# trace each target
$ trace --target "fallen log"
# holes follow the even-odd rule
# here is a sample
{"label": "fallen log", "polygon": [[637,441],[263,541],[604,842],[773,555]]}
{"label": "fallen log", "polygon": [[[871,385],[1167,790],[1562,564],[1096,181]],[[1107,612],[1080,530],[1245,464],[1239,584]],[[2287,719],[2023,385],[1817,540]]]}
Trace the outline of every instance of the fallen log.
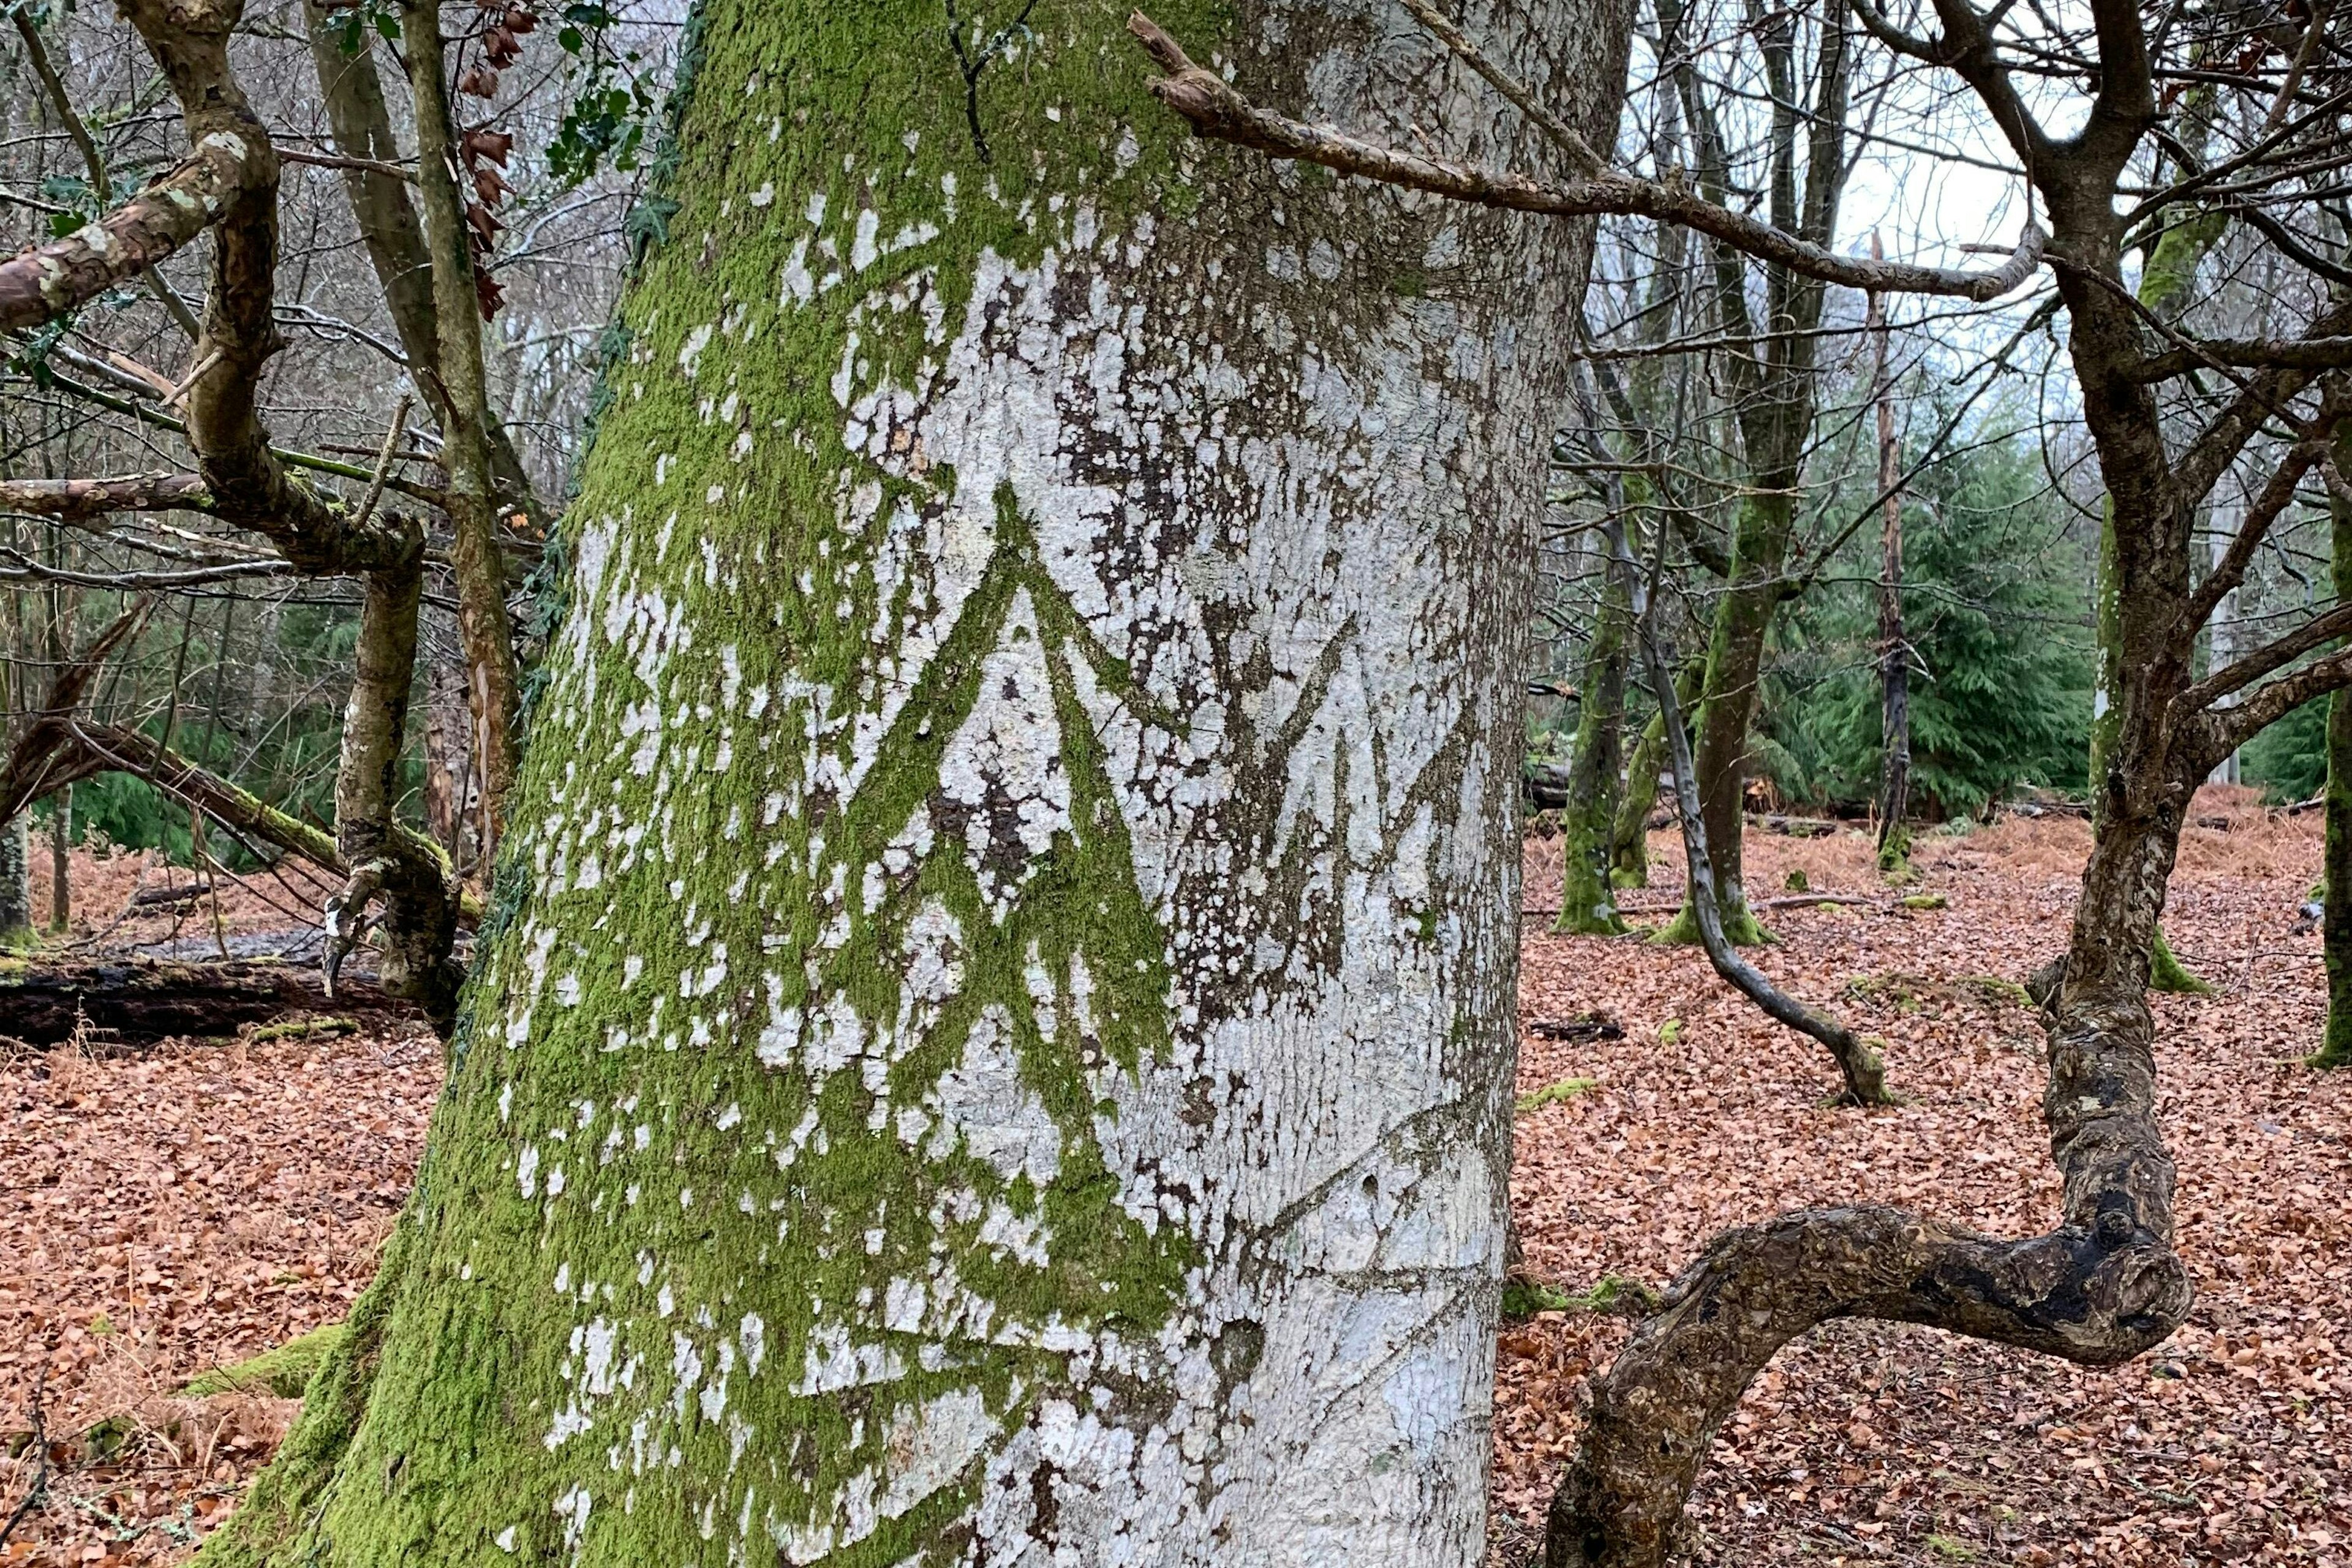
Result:
{"label": "fallen log", "polygon": [[54,1046],[81,1037],[93,1043],[142,1045],[174,1037],[221,1037],[296,1014],[324,1013],[408,1016],[414,1009],[383,994],[372,979],[345,972],[330,1003],[318,970],[266,958],[205,962],[115,957],[76,961],[0,958],[0,1035],[34,1046]]}
{"label": "fallen log", "polygon": [[214,891],[210,882],[194,882],[163,888],[142,889],[135,892],[131,900],[131,909],[170,908],[194,902],[209,896]]}

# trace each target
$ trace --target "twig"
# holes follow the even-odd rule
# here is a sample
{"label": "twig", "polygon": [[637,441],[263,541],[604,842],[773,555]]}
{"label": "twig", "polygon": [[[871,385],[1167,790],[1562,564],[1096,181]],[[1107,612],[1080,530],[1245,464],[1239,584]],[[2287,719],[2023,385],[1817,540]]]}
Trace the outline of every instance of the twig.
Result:
{"label": "twig", "polygon": [[280,162],[377,174],[412,183],[417,179],[415,172],[399,164],[376,159],[303,152],[282,145],[276,147]]}
{"label": "twig", "polygon": [[163,407],[170,407],[181,402],[202,377],[222,361],[223,352],[216,349],[205,355],[161,401]]}
{"label": "twig", "polygon": [[400,398],[378,456],[373,475],[354,516],[352,527],[362,527],[367,522],[382,495],[398,447],[405,430],[405,422],[412,405],[411,396],[404,392]]}
{"label": "twig", "polygon": [[31,1394],[30,1405],[31,1436],[37,1457],[35,1478],[25,1497],[4,1522],[0,1522],[0,1546],[5,1546],[10,1535],[37,1505],[45,1500],[49,1468],[43,1396],[50,1367],[49,1356],[45,1354]]}

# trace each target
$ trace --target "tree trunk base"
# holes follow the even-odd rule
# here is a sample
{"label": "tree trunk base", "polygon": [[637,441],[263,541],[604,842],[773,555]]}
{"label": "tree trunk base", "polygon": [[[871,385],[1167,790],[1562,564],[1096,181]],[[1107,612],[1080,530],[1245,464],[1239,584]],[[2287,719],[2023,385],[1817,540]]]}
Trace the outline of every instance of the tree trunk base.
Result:
{"label": "tree trunk base", "polygon": [[2160,994],[2210,996],[2216,994],[2214,986],[2187,969],[2171,952],[2160,931],[2156,938],[2151,957],[2148,989]]}
{"label": "tree trunk base", "polygon": [[[1735,947],[1748,947],[1772,944],[1775,939],[1749,908],[1744,905],[1725,914],[1723,921],[1725,938]],[[1691,905],[1685,902],[1672,921],[1651,935],[1650,941],[1660,945],[1704,945]]]}

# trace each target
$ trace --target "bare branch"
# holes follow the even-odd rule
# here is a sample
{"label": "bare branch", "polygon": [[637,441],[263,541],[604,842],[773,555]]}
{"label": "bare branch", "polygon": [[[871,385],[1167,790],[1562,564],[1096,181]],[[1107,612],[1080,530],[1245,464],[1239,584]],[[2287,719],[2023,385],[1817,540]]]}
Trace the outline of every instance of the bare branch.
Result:
{"label": "bare branch", "polygon": [[201,476],[186,473],[158,473],[97,479],[0,480],[0,509],[65,521],[86,521],[118,511],[191,510],[209,513],[215,506]]}
{"label": "bare branch", "polygon": [[2040,265],[2046,235],[2031,221],[2008,263],[1979,272],[1847,258],[1670,184],[1609,173],[1556,184],[1517,172],[1380,146],[1330,128],[1308,125],[1256,107],[1214,74],[1193,64],[1176,42],[1140,11],[1130,17],[1129,28],[1165,75],[1151,83],[1151,91],[1202,135],[1285,159],[1298,159],[1345,173],[1479,205],[1563,216],[1607,214],[1646,216],[1690,227],[1802,276],[1864,290],[1953,296],[1982,301],[1993,300],[2022,284]]}
{"label": "bare branch", "polygon": [[[1632,552],[1625,528],[1621,488],[1605,525],[1612,571],[1619,575],[1631,607],[1651,686],[1660,710],[1663,734],[1674,782],[1688,871],[1686,901],[1701,934],[1703,949],[1717,973],[1775,1020],[1817,1041],[1832,1054],[1844,1080],[1844,1101],[1858,1105],[1889,1104],[1880,1057],[1833,1016],[1815,1011],[1784,993],[1738,954],[1724,932],[1691,745],[1674,685],[1670,659],[1660,645],[1653,595]],[[1586,442],[1597,448],[1597,410],[1591,405],[1590,391],[1580,383],[1578,392],[1584,404]]]}
{"label": "bare branch", "polygon": [[2224,556],[2190,597],[2181,620],[2183,636],[2193,637],[2210,618],[2225,596],[2241,583],[2255,552],[2275,521],[2293,502],[2301,479],[2315,465],[2325,461],[2326,448],[2323,440],[2307,439],[2292,447],[2249,510]]}
{"label": "bare branch", "polygon": [[[2185,689],[2179,700],[2184,711],[2198,712],[2339,637],[2352,631],[2352,605],[2340,605],[2318,616],[2289,634],[2276,639]],[[2307,695],[2315,695],[2334,688],[2324,683],[2312,687]],[[2264,690],[2273,690],[2296,678],[2291,677]]]}
{"label": "bare branch", "polygon": [[231,132],[206,134],[188,157],[165,176],[102,217],[68,236],[25,250],[0,265],[0,330],[25,331],[40,325],[152,267],[202,233],[220,213],[276,182],[266,142],[257,148]]}
{"label": "bare branch", "polygon": [[121,592],[141,592],[196,587],[225,582],[294,575],[294,569],[282,561],[268,560],[219,563],[176,571],[137,571],[116,573],[93,573],[50,566],[10,547],[0,546],[0,560],[11,563],[0,566],[0,582],[37,582]]}
{"label": "bare branch", "polygon": [[[2273,723],[2308,700],[2352,687],[2352,647],[2331,654],[2254,690],[2240,704],[2203,715],[2210,739],[2189,765],[2202,762],[2205,773]],[[2352,630],[2352,605],[2341,606],[2310,624],[2313,628],[2332,622],[2327,632],[2308,643],[2309,647]]]}
{"label": "bare branch", "polygon": [[2128,371],[2128,380],[2153,384],[2214,365],[2250,369],[2276,368],[2315,371],[2352,366],[2352,336],[2228,340],[2200,339],[2193,345],[2151,356]]}

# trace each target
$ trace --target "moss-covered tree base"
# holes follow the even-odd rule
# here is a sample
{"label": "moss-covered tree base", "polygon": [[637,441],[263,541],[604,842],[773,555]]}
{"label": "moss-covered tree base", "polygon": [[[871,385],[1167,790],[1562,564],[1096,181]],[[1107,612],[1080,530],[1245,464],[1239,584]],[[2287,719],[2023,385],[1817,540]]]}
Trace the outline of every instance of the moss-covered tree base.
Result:
{"label": "moss-covered tree base", "polygon": [[2160,931],[2157,935],[2151,957],[2148,989],[2162,994],[2209,996],[2216,994],[2213,985],[2186,969],[2169,949]]}
{"label": "moss-covered tree base", "polygon": [[191,1380],[178,1391],[183,1397],[200,1398],[237,1392],[265,1392],[281,1398],[301,1398],[319,1368],[341,1342],[348,1330],[345,1322],[335,1322],[320,1326],[278,1347],[236,1364],[209,1371]]}
{"label": "moss-covered tree base", "polygon": [[1565,903],[1549,928],[1552,934],[1614,936],[1626,934],[1630,928],[1616,912],[1612,901],[1587,907]]}
{"label": "moss-covered tree base", "polygon": [[[1745,903],[1723,912],[1723,927],[1726,937],[1736,947],[1768,945],[1776,940]],[[1672,922],[1654,932],[1649,940],[1660,945],[1701,945],[1702,941],[1695,913],[1687,902],[1679,910]]]}
{"label": "moss-covered tree base", "polygon": [[1908,858],[1910,839],[1906,832],[1892,837],[1878,850],[1876,864],[1879,875],[1890,886],[1906,886],[1916,881],[1918,877]]}

